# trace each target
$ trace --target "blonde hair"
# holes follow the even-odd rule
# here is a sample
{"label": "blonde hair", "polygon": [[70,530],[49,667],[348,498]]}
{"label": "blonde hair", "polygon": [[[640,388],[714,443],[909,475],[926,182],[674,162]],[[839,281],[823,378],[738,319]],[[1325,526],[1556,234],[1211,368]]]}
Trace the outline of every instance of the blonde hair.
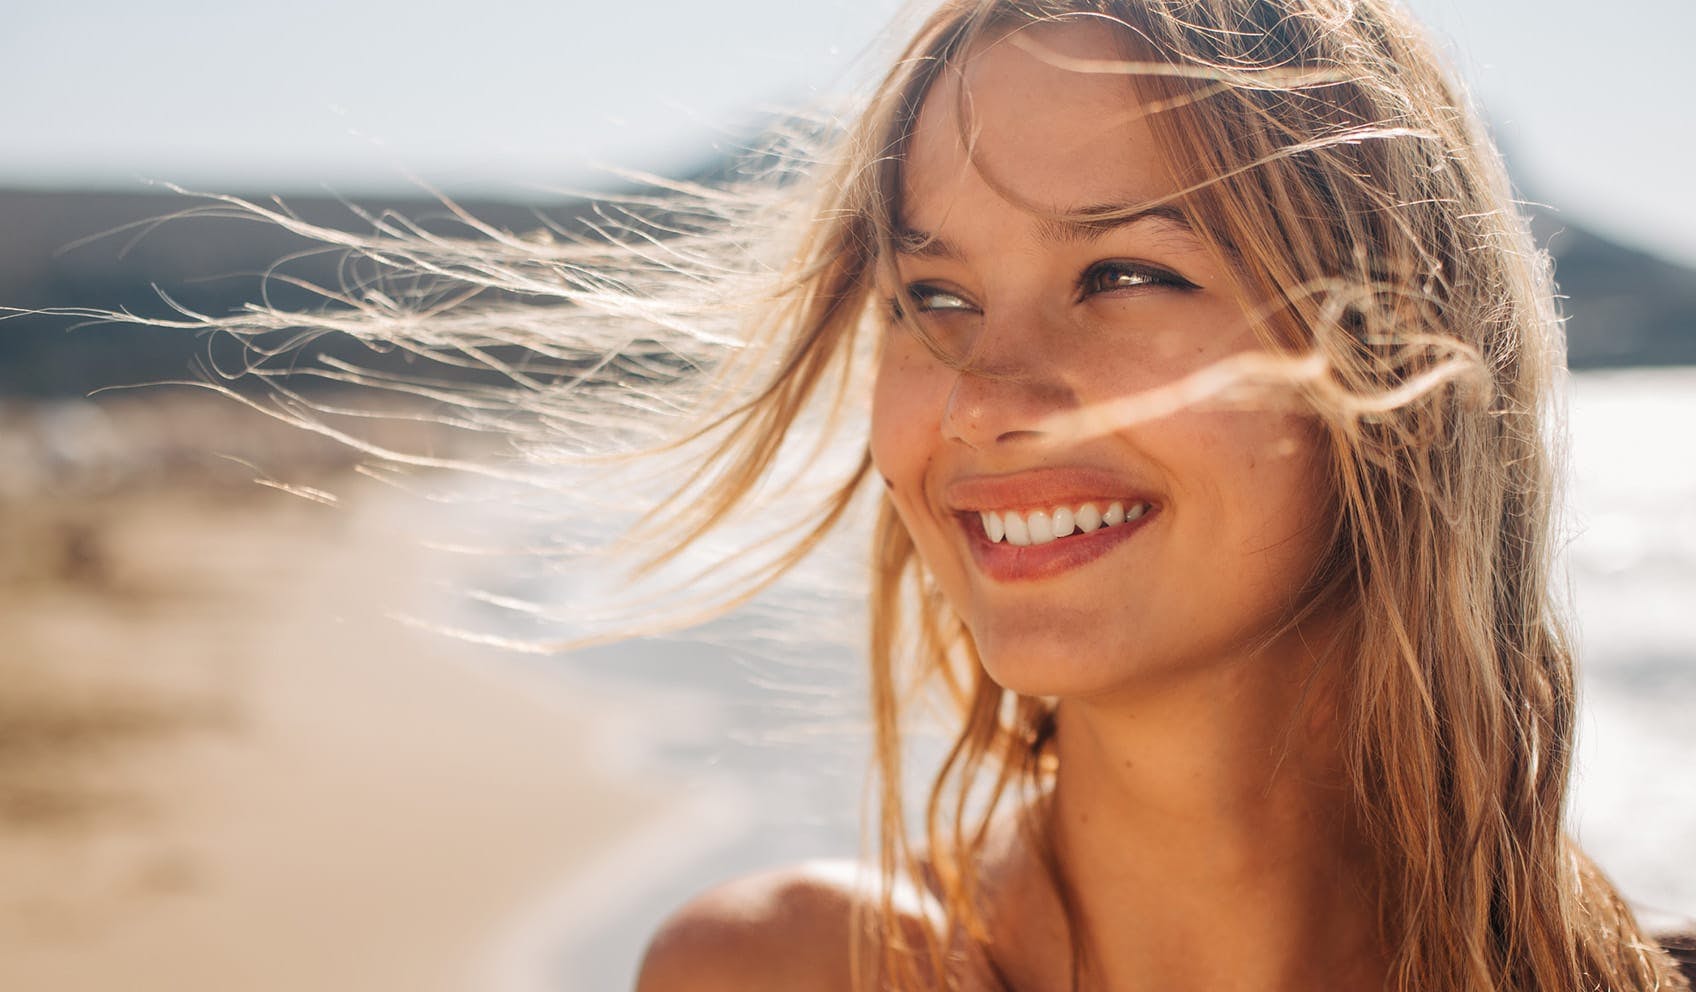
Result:
{"label": "blonde hair", "polygon": [[[339,244],[389,274],[337,290],[342,309],[316,317],[259,308],[236,319],[184,319],[248,334],[309,323],[508,372],[502,385],[424,391],[471,427],[521,438],[532,455],[637,412],[670,433],[631,435],[641,450],[686,452],[698,467],[666,505],[662,562],[766,494],[789,446],[854,435],[873,349],[872,287],[892,263],[900,222],[903,153],[926,95],[983,40],[1038,22],[1089,18],[1123,37],[1124,61],[1070,68],[1130,75],[1182,191],[1171,199],[1229,259],[1275,353],[1291,359],[1276,370],[1324,422],[1337,515],[1329,553],[1302,609],[1341,608],[1354,651],[1337,673],[1352,809],[1376,856],[1380,927],[1394,990],[1649,990],[1683,985],[1606,880],[1563,831],[1576,706],[1571,645],[1552,591],[1557,381],[1565,356],[1546,260],[1533,246],[1496,152],[1415,25],[1391,0],[946,0],[920,27],[851,130],[816,164],[803,143],[780,149],[779,168],[716,189],[676,184],[618,202],[600,225],[540,242],[481,228],[472,239],[442,238],[382,217],[371,236],[326,232],[270,210],[269,219]],[[887,499],[881,497],[872,546],[870,665],[879,793],[881,903],[866,906],[873,937],[859,979],[906,990],[946,983],[956,939],[986,940],[973,875],[995,811],[1014,792],[1039,793],[1053,773],[1054,702],[1014,695],[992,682]],[[693,601],[691,617],[730,608],[796,564],[848,515],[872,469],[862,454],[757,565]],[[919,838],[905,824],[902,719],[919,695],[939,687],[956,710],[959,733],[932,785]],[[894,892],[902,880],[936,891],[944,920],[916,937],[897,917]],[[503,361],[507,345],[556,363],[544,375]],[[422,387],[335,367],[333,377],[417,393]],[[431,277],[398,295],[384,287],[394,275]],[[480,307],[474,297],[499,290],[522,299]]]}

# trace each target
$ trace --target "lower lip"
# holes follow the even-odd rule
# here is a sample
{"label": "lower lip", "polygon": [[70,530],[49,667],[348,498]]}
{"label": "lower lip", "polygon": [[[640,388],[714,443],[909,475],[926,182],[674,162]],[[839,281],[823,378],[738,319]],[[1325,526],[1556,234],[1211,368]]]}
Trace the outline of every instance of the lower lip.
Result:
{"label": "lower lip", "polygon": [[1132,538],[1158,515],[1158,508],[1150,508],[1138,519],[1113,526],[1103,526],[1088,534],[1075,534],[1041,545],[1015,546],[1005,542],[990,542],[976,513],[961,515],[962,524],[966,529],[972,554],[981,571],[994,582],[1032,581],[1052,577],[1084,566],[1100,558]]}

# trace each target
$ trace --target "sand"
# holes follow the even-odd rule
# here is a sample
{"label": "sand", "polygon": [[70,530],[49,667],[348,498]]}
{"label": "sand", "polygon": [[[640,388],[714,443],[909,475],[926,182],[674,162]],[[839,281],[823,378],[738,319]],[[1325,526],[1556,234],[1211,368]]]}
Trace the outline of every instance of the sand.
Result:
{"label": "sand", "polygon": [[494,989],[490,958],[525,915],[617,839],[662,819],[666,807],[657,789],[606,767],[599,708],[532,667],[389,619],[390,611],[427,612],[442,599],[439,558],[418,548],[424,502],[321,466],[319,483],[343,496],[335,507],[228,477],[118,481],[97,492],[71,484],[6,495],[0,511],[0,584],[5,630],[0,689],[0,988],[11,990],[169,992],[368,992]]}

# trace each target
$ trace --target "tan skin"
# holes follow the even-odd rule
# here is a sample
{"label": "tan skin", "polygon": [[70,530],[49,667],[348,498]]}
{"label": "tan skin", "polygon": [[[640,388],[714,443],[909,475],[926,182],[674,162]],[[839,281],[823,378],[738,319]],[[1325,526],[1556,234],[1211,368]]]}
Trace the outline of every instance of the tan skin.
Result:
{"label": "tan skin", "polygon": [[[1311,680],[1332,637],[1317,619],[1265,644],[1320,558],[1328,531],[1316,425],[1283,403],[1196,403],[1100,432],[1057,429],[1055,417],[1177,382],[1220,361],[1260,350],[1224,258],[1177,217],[1157,215],[1095,231],[1056,231],[1026,206],[1058,210],[1149,202],[1175,189],[1124,76],[1070,72],[1038,57],[1043,50],[1091,60],[1123,57],[1106,29],[1076,22],[1035,26],[970,53],[963,77],[947,76],[926,99],[908,156],[903,223],[930,246],[899,258],[902,286],[888,288],[966,367],[951,367],[898,325],[888,331],[873,402],[872,453],[902,520],[998,683],[1017,692],[1060,698],[1056,785],[1046,809],[1087,952],[1082,988],[1116,990],[1337,990],[1382,988],[1385,956],[1373,941],[1364,846],[1339,811],[1344,794],[1323,686]],[[639,990],[846,989],[850,882],[844,872],[815,865],[730,884],[685,907],[656,938]],[[1018,992],[1071,989],[1071,938],[1051,879],[1021,834],[1004,821],[984,861],[995,964]],[[977,511],[1051,508],[1118,499],[1150,506],[1139,528],[1097,557],[1039,576],[996,574],[983,564]],[[967,158],[956,113],[965,86],[976,156]],[[986,974],[968,984],[998,988]]]}

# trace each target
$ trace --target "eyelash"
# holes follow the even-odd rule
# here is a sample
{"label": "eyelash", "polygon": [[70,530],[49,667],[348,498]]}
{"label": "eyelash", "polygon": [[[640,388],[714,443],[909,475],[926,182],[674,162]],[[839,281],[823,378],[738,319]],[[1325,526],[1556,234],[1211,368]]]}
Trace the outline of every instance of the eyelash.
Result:
{"label": "eyelash", "polygon": [[1146,286],[1163,286],[1182,291],[1194,290],[1199,288],[1196,284],[1164,268],[1143,263],[1115,260],[1109,260],[1092,264],[1080,277],[1078,284],[1080,299],[1089,292],[1092,280],[1104,274],[1138,276],[1143,280],[1127,286],[1098,288],[1094,292],[1108,292],[1114,289],[1134,289]]}
{"label": "eyelash", "polygon": [[[1079,276],[1076,289],[1080,301],[1088,296],[1120,289],[1133,290],[1151,286],[1164,286],[1181,292],[1201,288],[1192,282],[1168,270],[1143,263],[1113,260],[1094,263]],[[909,305],[915,313],[964,310],[972,309],[969,302],[961,295],[922,282],[912,284],[905,289],[906,305],[899,296],[888,300],[891,318],[900,319]],[[922,299],[930,296],[947,296],[960,301],[965,306],[937,307],[926,307],[919,305]],[[1119,286],[1094,286],[1103,275],[1115,278],[1129,276],[1139,280],[1129,285]]]}

